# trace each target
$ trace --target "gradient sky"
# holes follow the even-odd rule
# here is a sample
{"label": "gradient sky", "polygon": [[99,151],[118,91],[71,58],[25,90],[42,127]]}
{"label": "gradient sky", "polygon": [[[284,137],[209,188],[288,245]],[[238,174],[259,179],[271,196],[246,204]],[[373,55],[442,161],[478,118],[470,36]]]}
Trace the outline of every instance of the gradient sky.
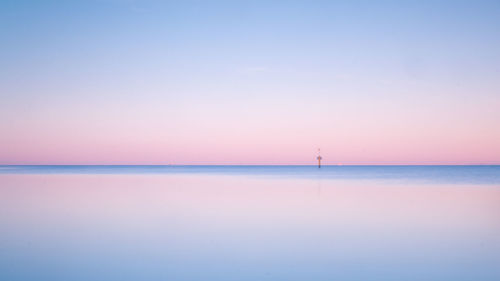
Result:
{"label": "gradient sky", "polygon": [[0,164],[314,164],[316,151],[321,146],[325,164],[500,164],[500,1],[154,1],[98,0],[74,1],[0,1]]}

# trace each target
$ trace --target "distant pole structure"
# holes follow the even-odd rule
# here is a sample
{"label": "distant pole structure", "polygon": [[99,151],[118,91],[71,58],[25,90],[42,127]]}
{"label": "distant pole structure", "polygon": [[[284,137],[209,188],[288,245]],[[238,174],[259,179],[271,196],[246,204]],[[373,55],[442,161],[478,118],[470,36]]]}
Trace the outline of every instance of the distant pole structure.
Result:
{"label": "distant pole structure", "polygon": [[320,154],[320,149],[318,149],[318,154],[317,158],[318,162],[318,168],[321,168],[321,162],[322,158]]}

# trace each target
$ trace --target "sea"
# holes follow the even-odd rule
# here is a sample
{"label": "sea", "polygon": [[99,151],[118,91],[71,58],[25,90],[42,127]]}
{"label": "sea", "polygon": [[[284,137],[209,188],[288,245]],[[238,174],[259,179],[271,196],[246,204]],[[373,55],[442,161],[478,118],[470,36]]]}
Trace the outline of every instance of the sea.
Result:
{"label": "sea", "polygon": [[23,280],[78,281],[94,280],[240,281],[348,281],[352,280],[409,281],[496,281],[500,280],[500,166],[321,166],[166,166],[0,166],[0,280],[13,281]]}

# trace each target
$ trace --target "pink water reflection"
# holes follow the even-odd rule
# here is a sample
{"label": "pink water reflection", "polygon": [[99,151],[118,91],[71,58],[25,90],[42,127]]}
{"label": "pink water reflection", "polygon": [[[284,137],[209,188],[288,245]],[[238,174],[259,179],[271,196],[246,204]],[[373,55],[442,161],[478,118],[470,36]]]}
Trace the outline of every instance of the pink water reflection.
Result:
{"label": "pink water reflection", "polygon": [[[328,280],[335,276],[350,280],[378,274],[386,279],[414,276],[414,272],[425,272],[430,279],[445,276],[466,276],[484,272],[496,277],[500,272],[492,265],[500,261],[500,190],[497,186],[400,184],[375,181],[301,179],[241,176],[199,175],[133,175],[0,175],[0,223],[4,256],[24,253],[19,261],[29,267],[28,257],[44,259],[63,265],[70,259],[72,266],[86,264],[88,273],[105,272],[112,280],[118,267],[127,263],[125,270],[140,277],[146,271],[155,276],[174,276],[179,280],[203,280],[186,268],[196,268],[210,278],[231,280],[244,271],[246,277],[263,279],[284,278],[294,281],[289,270],[294,268],[296,277],[315,276],[317,280]],[[367,270],[356,273],[344,271],[356,265]],[[224,269],[227,263],[234,263],[235,271]],[[468,264],[469,269],[459,267]]]}

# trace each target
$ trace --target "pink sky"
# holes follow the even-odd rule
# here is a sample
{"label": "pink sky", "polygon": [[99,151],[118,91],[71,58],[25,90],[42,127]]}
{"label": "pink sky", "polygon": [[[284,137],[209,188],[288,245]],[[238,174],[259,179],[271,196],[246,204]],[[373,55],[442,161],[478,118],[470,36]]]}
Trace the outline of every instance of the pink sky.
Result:
{"label": "pink sky", "polygon": [[314,164],[318,146],[326,164],[500,164],[500,130],[497,121],[500,114],[494,108],[500,108],[498,103],[483,101],[479,107],[477,100],[470,103],[447,105],[447,101],[426,105],[416,103],[403,109],[404,99],[391,101],[394,105],[374,100],[359,105],[354,101],[345,101],[340,105],[334,102],[308,102],[307,97],[303,100],[283,100],[280,107],[274,108],[269,104],[278,104],[280,100],[259,104],[255,100],[240,103],[237,98],[225,104],[186,105],[183,101],[178,103],[179,107],[162,106],[161,97],[157,103],[138,105],[131,100],[123,107],[105,103],[102,107],[82,106],[78,101],[68,107],[52,107],[49,102],[32,111],[31,115],[1,123],[0,158],[2,164]]}

